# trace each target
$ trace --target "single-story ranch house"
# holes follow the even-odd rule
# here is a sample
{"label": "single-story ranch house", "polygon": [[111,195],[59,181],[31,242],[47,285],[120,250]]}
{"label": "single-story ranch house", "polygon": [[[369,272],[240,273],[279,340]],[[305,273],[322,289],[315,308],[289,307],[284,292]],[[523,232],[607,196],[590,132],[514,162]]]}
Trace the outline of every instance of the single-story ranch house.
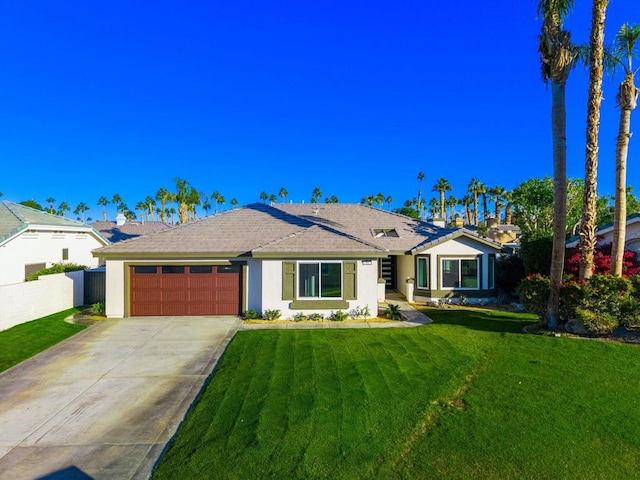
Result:
{"label": "single-story ranch house", "polygon": [[381,286],[397,290],[419,302],[429,302],[439,298],[465,296],[471,299],[490,299],[494,291],[495,257],[500,251],[500,244],[462,228],[448,229],[368,206],[356,204],[288,204],[268,205],[256,203],[156,233],[98,248],[92,254],[106,261],[106,312],[108,317],[160,315],[236,315],[249,309],[260,311],[277,308],[286,319],[299,312],[328,314],[333,311],[367,307],[376,313]]}
{"label": "single-story ranch house", "polygon": [[1,201],[0,206],[0,286],[23,282],[29,274],[56,263],[74,263],[90,267],[98,266],[98,259],[91,254],[92,250],[110,243],[94,229],[85,224],[8,201]]}
{"label": "single-story ranch house", "polygon": [[[634,213],[626,217],[625,251],[634,251],[640,259],[640,213]],[[611,244],[613,241],[613,223],[609,223],[597,227],[596,231],[597,239],[597,245]],[[578,246],[579,240],[579,236],[574,236],[567,241],[566,246],[568,248],[574,248]]]}

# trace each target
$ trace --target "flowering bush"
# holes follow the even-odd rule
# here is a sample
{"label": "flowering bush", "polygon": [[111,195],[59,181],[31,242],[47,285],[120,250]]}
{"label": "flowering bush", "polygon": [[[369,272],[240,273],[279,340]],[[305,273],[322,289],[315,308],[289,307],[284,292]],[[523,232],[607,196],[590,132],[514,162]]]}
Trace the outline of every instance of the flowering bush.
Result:
{"label": "flowering bush", "polygon": [[[611,264],[612,244],[605,244],[596,247],[594,255],[594,273],[603,274],[610,272],[611,268]],[[623,258],[623,276],[640,275],[640,264],[635,253],[631,251],[625,251]],[[579,272],[579,268],[580,254],[578,248],[572,248],[566,250],[565,265],[565,272],[570,275],[578,276]]]}
{"label": "flowering bush", "polygon": [[[565,322],[570,319],[578,317],[584,321],[588,318],[589,325],[584,325],[595,333],[602,333],[609,330],[612,318],[616,319],[616,325],[637,324],[640,311],[640,299],[634,295],[640,295],[640,291],[635,289],[633,284],[640,285],[640,277],[632,277],[633,280],[608,274],[594,274],[589,281],[577,281],[568,276],[561,285],[560,298],[560,321]],[[545,317],[550,285],[549,278],[537,274],[529,276],[522,281],[518,288],[521,302],[527,310],[538,315],[542,321]],[[602,325],[598,325],[598,318],[602,319]]]}

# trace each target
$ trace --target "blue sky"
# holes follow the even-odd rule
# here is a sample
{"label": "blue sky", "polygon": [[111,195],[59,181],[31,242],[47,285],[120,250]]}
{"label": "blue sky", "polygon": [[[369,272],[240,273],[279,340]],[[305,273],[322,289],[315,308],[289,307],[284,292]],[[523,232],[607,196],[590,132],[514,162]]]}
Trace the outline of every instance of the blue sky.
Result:
{"label": "blue sky", "polygon": [[[120,194],[130,208],[163,185],[172,190],[175,177],[185,178],[199,190],[217,191],[244,204],[256,201],[262,189],[275,194],[284,185],[293,201],[309,200],[312,189],[318,185],[325,196],[337,195],[341,202],[358,202],[362,197],[381,192],[394,198],[393,208],[417,194],[417,172],[424,171],[427,196],[439,177],[448,178],[457,197],[462,196],[471,177],[510,189],[527,178],[551,175],[550,92],[541,81],[537,45],[536,1],[495,0],[491,2],[376,1],[304,2],[299,1],[177,2],[162,1],[113,2],[4,0],[0,5],[0,156],[3,165],[0,186],[6,200],[19,201],[32,198],[43,204],[49,195],[74,207],[82,200],[92,208],[88,215],[100,219],[99,197]],[[583,177],[587,80],[586,69],[574,69],[567,84],[568,176]],[[615,142],[619,114],[614,100],[620,76],[605,78],[600,141],[599,193],[613,194]],[[640,23],[638,0],[612,0],[608,9],[606,41],[611,41],[622,22]],[[576,42],[586,42],[590,25],[590,1],[577,2],[566,23]],[[629,155],[628,183],[635,185],[640,173],[640,139],[632,138]],[[631,126],[640,121],[636,111]]]}

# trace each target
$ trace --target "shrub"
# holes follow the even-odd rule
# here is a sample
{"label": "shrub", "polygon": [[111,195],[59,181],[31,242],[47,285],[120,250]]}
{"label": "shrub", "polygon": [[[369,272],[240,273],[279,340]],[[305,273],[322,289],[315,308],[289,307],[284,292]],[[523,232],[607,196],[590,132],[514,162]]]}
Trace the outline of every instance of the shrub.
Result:
{"label": "shrub", "polygon": [[308,315],[308,319],[312,321],[319,321],[323,320],[324,316],[322,314],[318,313],[312,313]]}
{"label": "shrub", "polygon": [[459,302],[458,302],[460,306],[466,306],[469,304],[468,299],[465,295],[461,295],[459,298]]}
{"label": "shrub", "polygon": [[32,281],[37,280],[41,276],[68,272],[82,270],[84,270],[88,267],[72,263],[56,263],[51,266],[37,271],[32,273],[27,276],[27,281]]}
{"label": "shrub", "polygon": [[346,320],[349,316],[349,314],[340,310],[337,311],[332,313],[330,317],[331,321],[342,321]]}
{"label": "shrub", "polygon": [[266,310],[265,310],[262,317],[266,320],[276,320],[280,318],[281,316],[281,311],[277,309],[268,309]]}
{"label": "shrub", "polygon": [[604,312],[596,312],[588,309],[578,308],[576,312],[577,317],[582,321],[588,331],[597,335],[609,335],[618,325],[618,321],[612,314]]}
{"label": "shrub", "polygon": [[364,318],[369,318],[371,317],[370,310],[367,304],[363,307],[357,307],[351,310],[349,313],[350,316],[355,319]]}
{"label": "shrub", "polygon": [[245,311],[242,316],[245,320],[249,320],[260,319],[262,318],[262,316],[259,312],[254,309],[250,309],[250,310]]}
{"label": "shrub", "polygon": [[105,304],[102,302],[97,302],[99,303],[94,303],[91,307],[91,311],[93,315],[101,316],[105,316]]}
{"label": "shrub", "polygon": [[517,286],[525,277],[525,270],[523,261],[521,256],[516,254],[503,257],[496,260],[495,278],[496,286],[508,294],[516,290]]}
{"label": "shrub", "polygon": [[551,236],[546,236],[541,234],[537,236],[533,235],[526,235],[521,238],[521,253],[525,271],[528,276],[537,273],[544,275],[549,275],[550,271],[552,247],[553,240]]}
{"label": "shrub", "polygon": [[389,319],[398,320],[402,319],[401,318],[400,307],[397,305],[393,304],[389,304],[385,310],[384,312],[384,316]]}
{"label": "shrub", "polygon": [[293,320],[296,322],[298,322],[303,321],[307,319],[307,316],[302,312],[298,312],[293,316]]}
{"label": "shrub", "polygon": [[516,289],[520,295],[520,301],[527,311],[534,313],[542,320],[545,318],[546,308],[550,290],[550,283],[549,278],[538,274],[534,274],[526,277]]}

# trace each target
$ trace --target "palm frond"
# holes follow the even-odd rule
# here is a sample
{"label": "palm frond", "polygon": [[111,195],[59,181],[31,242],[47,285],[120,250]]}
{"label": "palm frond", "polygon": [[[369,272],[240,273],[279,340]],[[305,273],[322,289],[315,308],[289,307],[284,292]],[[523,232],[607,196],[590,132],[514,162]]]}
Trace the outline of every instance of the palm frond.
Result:
{"label": "palm frond", "polygon": [[573,0],[539,0],[538,5],[537,12],[539,16],[545,17],[554,13],[559,15],[562,19],[566,17],[573,6]]}

